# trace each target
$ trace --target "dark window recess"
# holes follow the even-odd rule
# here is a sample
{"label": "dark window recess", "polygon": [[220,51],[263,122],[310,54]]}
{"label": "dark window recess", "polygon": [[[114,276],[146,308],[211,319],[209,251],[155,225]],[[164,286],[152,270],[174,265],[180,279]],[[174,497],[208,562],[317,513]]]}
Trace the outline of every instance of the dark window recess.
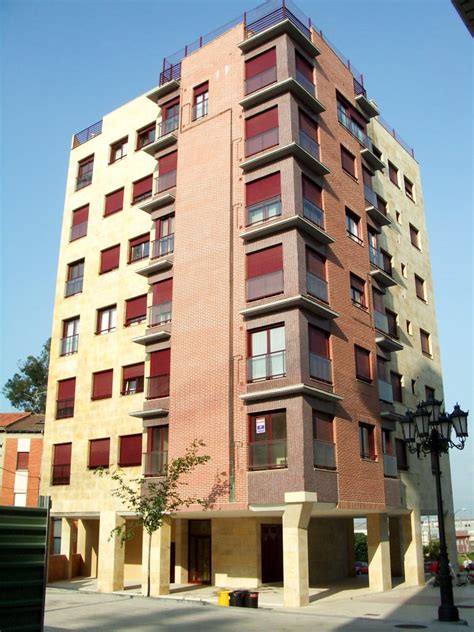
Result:
{"label": "dark window recess", "polygon": [[403,402],[402,376],[400,374],[394,372],[390,372],[392,389],[393,396],[393,400],[400,403],[404,403]]}
{"label": "dark window recess", "polygon": [[360,423],[359,424],[360,453],[361,458],[373,460],[376,458],[375,449],[374,426],[366,424]]}
{"label": "dark window recess", "polygon": [[101,251],[100,274],[106,273],[118,268],[119,267],[120,253],[120,246],[119,244],[109,248]]}
{"label": "dark window recess", "polygon": [[140,236],[133,239],[129,240],[129,263],[141,260],[149,257],[150,237],[150,233],[145,234]]}
{"label": "dark window recess", "polygon": [[153,176],[149,175],[139,180],[134,182],[132,186],[132,204],[137,203],[146,199],[152,195],[153,185]]}
{"label": "dark window recess", "polygon": [[107,468],[109,465],[110,438],[105,438],[101,439],[89,440],[89,469],[95,469],[101,467]]}
{"label": "dark window recess", "polygon": [[365,289],[365,283],[362,279],[351,273],[350,276],[350,282],[351,300],[353,304],[366,309],[367,305]]}
{"label": "dark window recess", "polygon": [[420,335],[421,349],[423,354],[429,356],[431,356],[431,349],[430,334],[424,330],[420,329]]}
{"label": "dark window recess", "polygon": [[126,301],[125,317],[125,326],[141,322],[142,320],[146,319],[147,301],[147,295],[143,295],[138,297],[133,298]]}
{"label": "dark window recess", "polygon": [[420,299],[424,301],[426,301],[425,287],[425,282],[422,278],[415,274],[415,276],[414,274],[415,282],[416,296]]}
{"label": "dark window recess", "polygon": [[419,230],[411,224],[409,224],[409,227],[411,244],[418,249],[420,249]]}
{"label": "dark window recess", "polygon": [[57,444],[53,445],[52,477],[52,485],[69,485],[70,481],[71,455],[72,443],[64,443],[62,444]]}
{"label": "dark window recess", "polygon": [[399,186],[398,181],[398,169],[394,164],[389,161],[388,162],[388,166],[389,178],[392,183],[396,186],[398,187]]}
{"label": "dark window recess", "polygon": [[141,465],[142,459],[142,434],[137,434],[133,435],[119,436],[119,461],[118,465],[121,467]]}
{"label": "dark window recess", "polygon": [[391,337],[395,338],[399,338],[398,329],[398,321],[397,323],[398,318],[396,313],[386,308],[386,313],[388,329],[388,333]]}
{"label": "dark window recess", "polygon": [[72,216],[72,222],[70,236],[70,241],[73,241],[87,235],[88,220],[89,210],[89,205],[86,205],[73,211]]}
{"label": "dark window recess", "polygon": [[247,301],[250,301],[278,294],[283,292],[283,249],[281,243],[279,245],[252,253],[250,253],[246,256],[247,274]]}
{"label": "dark window recess", "polygon": [[396,438],[395,441],[395,447],[397,463],[397,469],[403,471],[409,470],[408,459],[407,448],[404,440]]}
{"label": "dark window recess", "polygon": [[425,385],[425,401],[435,400],[435,389],[429,386]]}
{"label": "dark window recess", "polygon": [[143,392],[144,388],[144,363],[143,362],[130,365],[124,366],[122,370],[122,382],[121,395],[129,395]]}
{"label": "dark window recess", "polygon": [[96,400],[108,398],[112,397],[113,375],[113,369],[92,373],[92,400]]}
{"label": "dark window recess", "polygon": [[361,232],[361,228],[360,217],[358,216],[347,208],[346,209],[346,228],[348,236],[352,239],[358,243],[362,245],[363,241]]}
{"label": "dark window recess", "polygon": [[110,193],[105,196],[105,202],[104,217],[113,214],[122,210],[123,209],[124,191],[124,187]]}
{"label": "dark window recess", "polygon": [[280,468],[287,467],[287,446],[286,411],[275,411],[270,413],[260,413],[249,416],[249,468],[252,470],[258,470]]}
{"label": "dark window recess", "polygon": [[356,178],[355,156],[344,147],[341,144],[341,161],[342,169],[352,176],[352,177]]}
{"label": "dark window recess", "polygon": [[405,176],[404,177],[404,184],[405,192],[408,198],[414,201],[413,183]]}
{"label": "dark window recess", "polygon": [[361,379],[365,381],[372,381],[372,377],[370,363],[370,351],[367,350],[359,346],[355,345],[355,352],[356,374],[357,378]]}
{"label": "dark window recess", "polygon": [[155,123],[151,123],[137,131],[137,137],[136,150],[139,150],[144,147],[152,143],[155,139],[155,135],[156,127]]}
{"label": "dark window recess", "polygon": [[93,170],[94,164],[94,157],[93,155],[80,161],[78,165],[78,173],[76,181],[76,190],[84,188],[92,183]]}

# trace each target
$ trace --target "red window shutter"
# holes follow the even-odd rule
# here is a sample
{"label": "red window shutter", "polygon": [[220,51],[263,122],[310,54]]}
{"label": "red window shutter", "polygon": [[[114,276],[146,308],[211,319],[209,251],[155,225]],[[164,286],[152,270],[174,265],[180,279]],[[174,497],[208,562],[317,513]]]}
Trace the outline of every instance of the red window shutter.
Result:
{"label": "red window shutter", "polygon": [[360,347],[356,346],[355,349],[356,371],[357,377],[361,377],[367,379],[371,379],[370,362],[370,353],[366,350]]}
{"label": "red window shutter", "polygon": [[109,467],[110,438],[106,438],[102,439],[91,440],[89,443],[89,468],[102,467]]}
{"label": "red window shutter", "polygon": [[72,226],[76,226],[85,222],[88,220],[89,209],[89,205],[86,205],[82,207],[73,211],[72,220]]}
{"label": "red window shutter", "polygon": [[276,106],[272,108],[245,120],[246,136],[247,139],[278,127],[278,107]]}
{"label": "red window shutter", "polygon": [[148,194],[151,194],[153,185],[153,177],[154,176],[150,175],[133,183],[133,199],[135,199]]}
{"label": "red window shutter", "polygon": [[313,65],[297,52],[295,52],[295,56],[296,70],[300,72],[307,79],[313,83],[313,69],[314,69]]}
{"label": "red window shutter", "polygon": [[321,279],[326,280],[326,260],[323,256],[311,249],[307,248],[306,252],[307,258],[307,271],[320,278]]}
{"label": "red window shutter", "polygon": [[57,399],[61,401],[63,400],[74,399],[75,395],[75,391],[76,377],[64,380],[58,381],[58,394]]}
{"label": "red window shutter", "polygon": [[123,368],[123,381],[138,378],[144,376],[144,363],[142,362],[131,365],[125,366]]}
{"label": "red window shutter", "polygon": [[29,458],[29,452],[18,452],[17,455],[17,459],[16,470],[28,470]]}
{"label": "red window shutter", "polygon": [[124,188],[122,188],[105,196],[105,207],[104,216],[110,215],[123,209]]}
{"label": "red window shutter", "polygon": [[303,197],[318,207],[322,209],[322,188],[304,176],[303,176],[302,180],[303,190]]}
{"label": "red window shutter", "polygon": [[162,118],[163,120],[167,120],[169,118],[170,112],[175,106],[179,105],[180,100],[178,96],[162,105],[161,110],[162,114]]}
{"label": "red window shutter", "polygon": [[309,324],[309,348],[310,352],[314,353],[320,356],[325,358],[329,358],[329,333],[323,330],[313,326]]}
{"label": "red window shutter", "polygon": [[170,348],[159,351],[155,351],[150,354],[150,377],[157,377],[163,375],[170,375]]}
{"label": "red window shutter", "polygon": [[249,79],[264,71],[276,66],[276,48],[274,47],[260,54],[245,62],[245,79]]}
{"label": "red window shutter", "polygon": [[273,273],[283,269],[283,249],[282,244],[276,246],[248,254],[246,259],[247,261],[247,278],[249,279]]}
{"label": "red window shutter", "polygon": [[194,87],[193,91],[194,99],[202,94],[203,94],[209,91],[209,82],[207,81],[203,83],[195,87]]}
{"label": "red window shutter", "polygon": [[375,289],[373,289],[373,297],[374,309],[379,312],[383,313],[385,310],[383,299],[383,294],[379,291]]}
{"label": "red window shutter", "polygon": [[126,317],[125,319],[127,323],[134,319],[143,318],[146,316],[147,302],[147,296],[143,295],[126,301]]}
{"label": "red window shutter", "polygon": [[364,167],[362,167],[363,183],[370,188],[372,188],[372,176],[371,172]]}
{"label": "red window shutter", "polygon": [[341,146],[341,158],[342,168],[353,176],[355,177],[355,157],[347,150]]}
{"label": "red window shutter", "polygon": [[134,435],[120,436],[120,447],[119,466],[124,466],[141,465],[142,455],[142,434],[138,434]]}
{"label": "red window shutter", "polygon": [[301,130],[316,142],[318,141],[317,134],[318,127],[317,123],[303,112],[299,109],[299,125]]}
{"label": "red window shutter", "polygon": [[93,400],[107,398],[112,396],[113,374],[113,369],[99,372],[93,374],[93,383],[92,398]]}
{"label": "red window shutter", "polygon": [[332,442],[334,441],[333,428],[333,416],[323,413],[314,411],[313,414],[313,419],[314,435],[315,439],[321,441]]}
{"label": "red window shutter", "polygon": [[260,202],[266,200],[279,196],[281,193],[281,189],[280,172],[277,172],[246,184],[246,205],[251,206]]}
{"label": "red window shutter", "polygon": [[71,462],[71,453],[72,443],[64,443],[62,444],[58,444],[54,445],[53,465],[69,465]]}
{"label": "red window shutter", "polygon": [[130,248],[141,245],[141,244],[149,242],[150,238],[150,232],[130,240],[129,241]]}
{"label": "red window shutter", "polygon": [[102,274],[117,268],[119,267],[120,251],[120,244],[112,247],[101,252],[101,256],[100,273]]}
{"label": "red window shutter", "polygon": [[159,172],[160,176],[173,171],[177,170],[177,150],[160,158],[158,162],[159,164]]}
{"label": "red window shutter", "polygon": [[164,281],[157,283],[153,284],[152,289],[152,295],[153,305],[159,305],[168,302],[172,300],[172,295],[173,279],[171,278]]}

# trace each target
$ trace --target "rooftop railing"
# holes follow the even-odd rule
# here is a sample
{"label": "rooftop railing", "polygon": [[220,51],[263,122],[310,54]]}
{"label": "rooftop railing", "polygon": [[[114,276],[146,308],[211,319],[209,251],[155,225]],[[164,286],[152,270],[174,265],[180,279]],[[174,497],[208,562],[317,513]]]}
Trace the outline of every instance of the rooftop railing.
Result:
{"label": "rooftop railing", "polygon": [[73,142],[73,148],[77,147],[98,135],[102,133],[102,119],[96,123],[92,125],[78,133],[74,135]]}

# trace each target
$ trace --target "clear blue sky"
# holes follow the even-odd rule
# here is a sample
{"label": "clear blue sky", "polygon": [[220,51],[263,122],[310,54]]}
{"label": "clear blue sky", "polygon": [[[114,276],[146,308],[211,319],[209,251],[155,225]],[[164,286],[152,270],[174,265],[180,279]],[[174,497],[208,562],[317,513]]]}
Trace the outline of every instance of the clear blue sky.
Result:
{"label": "clear blue sky", "polygon": [[[2,105],[1,176],[1,310],[0,385],[13,374],[18,360],[38,351],[50,333],[59,239],[71,135],[101,119],[103,115],[157,84],[163,58],[256,5],[252,0],[151,1],[135,0],[0,0]],[[456,400],[472,410],[472,438],[463,453],[452,450],[455,508],[468,508],[461,515],[474,517],[474,419],[472,365],[473,341],[472,335],[473,87],[472,40],[449,0],[298,0],[298,6],[364,74],[370,97],[376,99],[384,116],[413,148],[421,165],[433,267],[447,406],[451,409]],[[11,410],[9,403],[0,397],[0,410]]]}

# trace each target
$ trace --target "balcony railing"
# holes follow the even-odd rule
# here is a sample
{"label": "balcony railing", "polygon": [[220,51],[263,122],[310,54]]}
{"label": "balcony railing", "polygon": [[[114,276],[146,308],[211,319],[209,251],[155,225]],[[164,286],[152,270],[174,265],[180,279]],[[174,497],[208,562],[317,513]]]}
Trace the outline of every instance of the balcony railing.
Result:
{"label": "balcony railing", "polygon": [[300,130],[299,135],[299,143],[302,148],[319,161],[320,159],[320,147],[318,143],[312,138],[302,130]]}
{"label": "balcony railing", "polygon": [[313,352],[310,352],[310,375],[311,377],[328,383],[332,383],[332,363],[330,359],[325,357],[320,356]]}
{"label": "balcony railing", "polygon": [[160,476],[164,476],[166,473],[168,462],[168,450],[164,451],[153,451],[144,453],[144,475],[147,477]]}
{"label": "balcony railing", "polygon": [[52,465],[52,485],[68,485],[70,482],[70,464],[65,465]]}
{"label": "balcony railing", "polygon": [[390,275],[392,274],[392,270],[391,266],[385,259],[382,252],[373,246],[371,244],[369,247],[369,256],[370,262],[383,271]]}
{"label": "balcony railing", "polygon": [[252,93],[264,87],[273,83],[277,80],[277,66],[272,66],[274,67],[269,68],[250,78],[245,80],[245,94],[247,95]]}
{"label": "balcony railing", "polygon": [[179,116],[178,115],[171,117],[160,122],[157,126],[157,138],[161,138],[169,134],[178,129],[179,123]]}
{"label": "balcony railing", "polygon": [[328,302],[328,283],[323,279],[315,275],[310,272],[307,272],[307,289],[308,293],[325,302]]}
{"label": "balcony railing", "polygon": [[398,477],[398,472],[397,461],[396,456],[389,454],[383,454],[384,471],[384,475],[388,477]]}
{"label": "balcony railing", "polygon": [[152,249],[151,258],[154,259],[170,254],[174,252],[174,233],[169,235],[168,235],[161,238],[152,242]]}
{"label": "balcony railing", "polygon": [[297,70],[296,69],[295,77],[297,82],[305,88],[308,92],[314,96],[315,94],[316,87],[313,82],[306,77],[301,71]]}
{"label": "balcony railing", "polygon": [[91,184],[92,180],[93,172],[91,171],[77,177],[76,180],[76,190],[79,190]]}
{"label": "balcony railing", "polygon": [[73,149],[80,145],[84,143],[98,135],[102,133],[102,119],[96,123],[92,125],[78,133],[74,135],[73,144]]}
{"label": "balcony railing", "polygon": [[335,444],[331,442],[322,441],[318,440],[313,440],[314,462],[314,466],[317,467],[327,469],[336,469],[336,465]]}
{"label": "balcony railing", "polygon": [[245,142],[245,155],[249,156],[260,152],[271,147],[278,145],[279,141],[279,128],[277,127],[249,138]]}
{"label": "balcony railing", "polygon": [[149,307],[149,327],[152,327],[171,322],[172,312],[172,302],[171,301],[164,303],[160,304]]}
{"label": "balcony railing", "polygon": [[389,332],[388,324],[388,320],[386,314],[378,311],[379,310],[374,310],[374,324],[376,329],[385,333]]}
{"label": "balcony railing", "polygon": [[204,117],[208,115],[208,99],[206,99],[193,105],[192,110],[192,119],[193,121]]}
{"label": "balcony railing", "polygon": [[75,416],[74,415],[74,399],[67,399],[63,400],[56,400],[56,419],[61,419]]}
{"label": "balcony railing", "polygon": [[338,107],[338,119],[341,124],[358,140],[360,144],[372,151],[372,143],[370,139],[360,126],[348,117],[342,109]]}
{"label": "balcony railing", "polygon": [[278,294],[283,292],[283,269],[269,274],[256,277],[247,280],[247,301],[250,301]]}
{"label": "balcony railing", "polygon": [[147,377],[147,388],[146,399],[154,399],[169,396],[169,391],[170,375],[163,375],[159,376]]}
{"label": "balcony railing", "polygon": [[78,347],[79,333],[68,337],[63,337],[60,342],[60,356],[64,356],[73,354],[78,352]]}
{"label": "balcony railing", "polygon": [[[289,2],[276,2],[271,3],[264,3],[246,15],[246,39],[284,20],[288,20],[294,24],[308,39],[311,39],[311,34],[309,29],[310,21],[299,10],[296,6]],[[292,6],[292,10],[288,9],[288,5]],[[296,16],[298,12],[301,19]]]}
{"label": "balcony railing", "polygon": [[249,444],[249,469],[253,470],[274,469],[287,467],[287,441],[286,440],[264,441],[253,442]]}
{"label": "balcony railing", "polygon": [[251,357],[247,362],[248,381],[252,382],[271,379],[279,377],[283,377],[286,373],[286,354],[285,350]]}
{"label": "balcony railing", "polygon": [[313,223],[320,227],[324,229],[324,211],[308,199],[304,198],[303,201],[303,213],[304,217]]}
{"label": "balcony railing", "polygon": [[379,379],[378,381],[379,399],[385,402],[389,403],[393,403],[393,392],[391,384],[383,380]]}
{"label": "balcony railing", "polygon": [[159,193],[176,186],[177,176],[177,171],[175,170],[164,174],[156,178],[156,192]]}
{"label": "balcony railing", "polygon": [[260,202],[251,206],[247,207],[247,225],[249,226],[258,223],[267,221],[281,215],[282,210],[281,197],[278,196],[273,198]]}
{"label": "balcony railing", "polygon": [[364,185],[364,196],[365,200],[375,208],[378,208],[378,205],[376,193],[374,192],[372,188],[365,184]]}
{"label": "balcony railing", "polygon": [[71,226],[70,235],[70,241],[73,241],[78,239],[87,235],[88,221],[88,220],[85,221],[79,224]]}
{"label": "balcony railing", "polygon": [[78,293],[82,292],[83,286],[83,277],[79,277],[65,282],[65,296],[68,297]]}

